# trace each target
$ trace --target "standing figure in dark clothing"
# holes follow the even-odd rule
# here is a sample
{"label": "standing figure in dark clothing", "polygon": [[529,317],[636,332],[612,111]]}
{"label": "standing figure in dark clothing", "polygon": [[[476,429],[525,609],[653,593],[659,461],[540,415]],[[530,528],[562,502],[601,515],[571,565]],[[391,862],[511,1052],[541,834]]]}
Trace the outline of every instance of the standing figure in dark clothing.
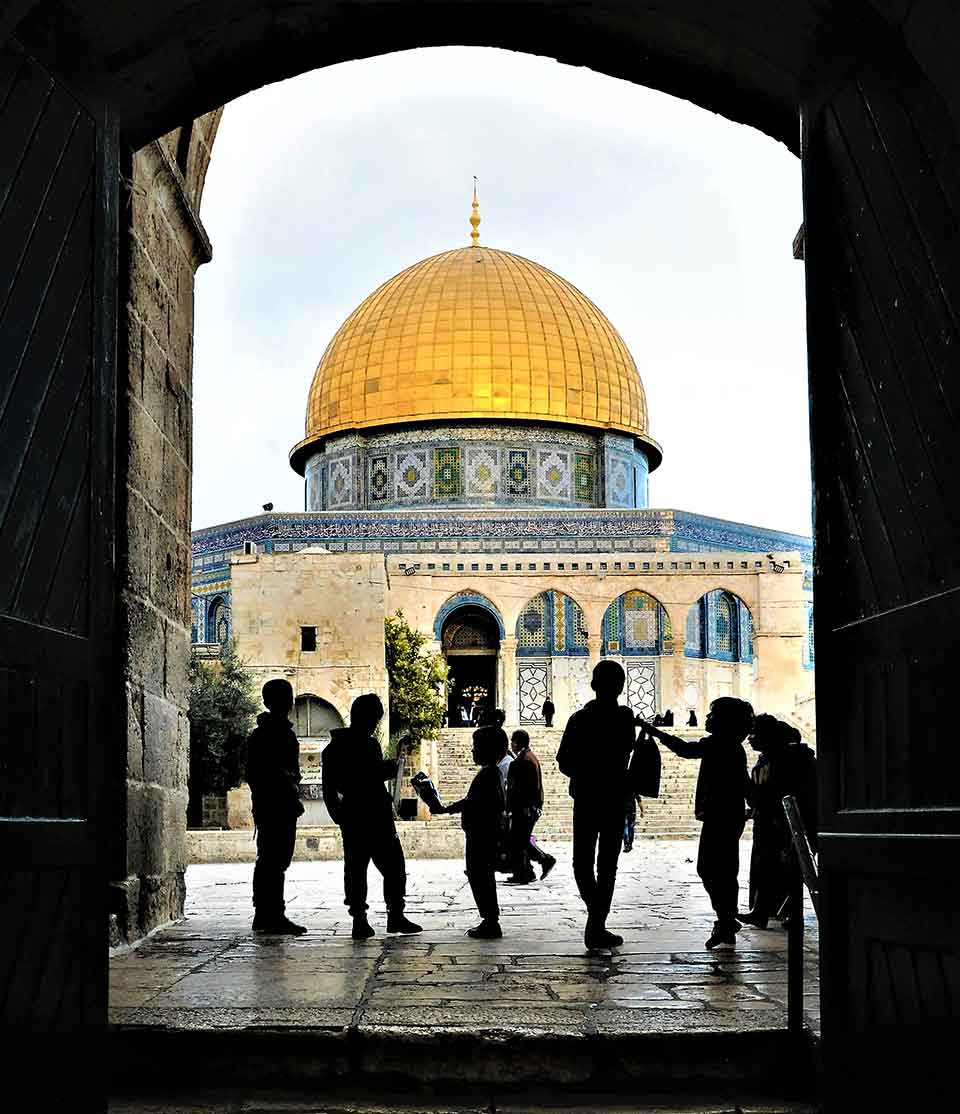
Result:
{"label": "standing figure in dark clothing", "polygon": [[740,921],[758,928],[766,928],[770,918],[780,910],[788,895],[791,869],[796,869],[792,858],[791,838],[782,803],[787,794],[795,797],[812,847],[816,848],[816,759],[812,750],[801,742],[799,732],[791,725],[770,715],[758,715],[750,739],[751,747],[761,755],[751,771],[753,830],[750,872],[750,912],[737,914]]}
{"label": "standing figure in dark clothing", "polygon": [[642,727],[680,757],[701,760],[695,799],[695,815],[702,823],[697,864],[697,871],[709,896],[716,915],[716,923],[705,947],[733,946],[740,927],[737,917],[739,885],[739,842],[745,825],[746,803],[750,790],[744,741],[752,729],[754,718],[752,706],[748,702],[732,697],[721,697],[711,703],[705,726],[710,734],[696,742],[688,742],[672,736],[652,725],[641,723]]}
{"label": "standing figure in dark clothing", "polygon": [[502,937],[495,874],[505,807],[505,801],[500,773],[497,767],[501,728],[485,727],[473,732],[473,761],[481,767],[472,782],[466,797],[438,810],[444,813],[460,813],[462,827],[466,836],[465,855],[466,872],[481,919],[480,923],[467,931],[467,935],[481,939],[497,939]]}
{"label": "standing figure in dark clothing", "polygon": [[546,727],[552,728],[555,714],[555,706],[549,693],[548,693],[542,706],[542,713]]}
{"label": "standing figure in dark clothing", "polygon": [[662,725],[666,727],[670,727],[674,726],[674,716],[671,709],[668,708],[663,716]]}
{"label": "standing figure in dark clothing", "polygon": [[523,729],[512,732],[511,745],[515,758],[508,771],[507,798],[507,810],[510,816],[510,840],[513,875],[505,881],[509,884],[526,884],[536,880],[532,862],[541,864],[541,879],[545,878],[556,864],[556,859],[542,851],[532,840],[533,829],[542,813],[544,799],[541,767],[538,758],[530,748],[529,734]]}
{"label": "standing figure in dark clothing", "polygon": [[689,713],[687,724],[688,727],[698,727],[698,721],[697,716],[695,710],[691,709]]}
{"label": "standing figure in dark clothing", "polygon": [[257,857],[253,876],[254,932],[302,936],[308,929],[290,921],[285,914],[284,888],[285,872],[292,861],[295,845],[297,819],[305,811],[298,794],[301,777],[299,765],[299,744],[288,717],[294,702],[292,686],[286,680],[274,679],[263,685],[262,700],[268,711],[257,716],[257,726],[248,740],[246,779],[251,791],[253,816],[257,832]]}
{"label": "standing figure in dark clothing", "polygon": [[612,901],[626,815],[631,794],[627,768],[636,742],[633,714],[630,709],[617,703],[626,681],[623,668],[612,660],[602,660],[594,669],[591,684],[596,696],[568,720],[557,755],[557,763],[562,773],[570,778],[570,794],[573,798],[573,867],[578,890],[588,912],[583,942],[588,949],[621,947],[623,939],[605,928]]}
{"label": "standing figure in dark clothing", "polygon": [[331,733],[331,741],[322,753],[322,788],[323,798],[332,820],[340,826],[343,841],[345,902],[353,919],[352,938],[358,941],[372,937],[375,933],[367,918],[367,872],[371,860],[383,876],[383,894],[388,913],[386,932],[408,934],[421,932],[421,928],[404,915],[406,880],[405,860],[394,820],[392,798],[383,783],[397,774],[397,763],[383,758],[381,747],[374,734],[384,714],[382,703],[375,693],[360,695],[352,704],[349,728],[336,728]]}

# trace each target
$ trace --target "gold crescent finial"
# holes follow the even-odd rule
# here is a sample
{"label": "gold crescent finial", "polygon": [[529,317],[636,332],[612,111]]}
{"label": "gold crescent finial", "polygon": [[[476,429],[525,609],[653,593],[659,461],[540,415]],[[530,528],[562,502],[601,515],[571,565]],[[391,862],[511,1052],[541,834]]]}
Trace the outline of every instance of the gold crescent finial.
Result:
{"label": "gold crescent finial", "polygon": [[477,194],[477,179],[474,175],[474,185],[472,205],[472,212],[470,218],[470,223],[472,227],[471,236],[472,246],[476,247],[479,246],[479,226],[481,222],[481,218],[479,212],[479,206]]}

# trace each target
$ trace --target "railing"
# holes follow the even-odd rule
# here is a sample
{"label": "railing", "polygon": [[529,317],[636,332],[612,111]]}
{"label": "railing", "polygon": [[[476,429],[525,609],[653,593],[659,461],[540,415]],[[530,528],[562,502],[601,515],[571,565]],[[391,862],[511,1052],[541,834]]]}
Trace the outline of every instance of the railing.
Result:
{"label": "railing", "polygon": [[784,796],[782,804],[792,839],[794,854],[792,859],[786,904],[789,910],[788,929],[788,1030],[799,1035],[805,1030],[804,1017],[804,937],[803,892],[806,883],[814,910],[819,919],[819,879],[817,869],[797,803],[793,796]]}

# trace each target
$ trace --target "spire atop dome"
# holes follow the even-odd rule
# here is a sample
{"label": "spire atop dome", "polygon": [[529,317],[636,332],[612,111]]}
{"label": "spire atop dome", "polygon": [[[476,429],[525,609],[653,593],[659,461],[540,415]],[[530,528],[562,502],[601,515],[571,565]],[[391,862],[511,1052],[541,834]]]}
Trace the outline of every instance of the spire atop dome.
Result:
{"label": "spire atop dome", "polygon": [[476,247],[479,246],[479,226],[481,222],[481,218],[479,212],[479,204],[477,194],[477,179],[474,175],[474,185],[472,205],[472,212],[470,218],[470,223],[472,227],[471,236],[472,246]]}

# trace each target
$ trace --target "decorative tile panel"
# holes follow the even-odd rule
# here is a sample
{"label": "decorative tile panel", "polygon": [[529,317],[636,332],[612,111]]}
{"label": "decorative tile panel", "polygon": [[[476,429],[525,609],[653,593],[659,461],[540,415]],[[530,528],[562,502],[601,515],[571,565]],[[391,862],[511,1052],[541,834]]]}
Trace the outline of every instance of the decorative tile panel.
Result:
{"label": "decorative tile panel", "polygon": [[508,455],[507,490],[508,495],[515,498],[530,495],[529,453],[525,450],[509,450]]}
{"label": "decorative tile panel", "polygon": [[627,703],[634,712],[649,720],[657,713],[657,667],[655,661],[626,664],[626,679]]}
{"label": "decorative tile panel", "polygon": [[370,503],[375,505],[388,501],[391,493],[391,487],[389,467],[389,458],[385,455],[369,457],[369,466],[368,497]]}
{"label": "decorative tile panel", "polygon": [[350,507],[354,501],[354,483],[353,458],[348,456],[329,461],[327,468],[327,492],[328,504],[332,509]]}
{"label": "decorative tile panel", "polygon": [[595,494],[594,457],[588,454],[576,453],[575,457],[574,472],[574,488],[576,501],[590,504],[594,502]]}
{"label": "decorative tile panel", "polygon": [[424,499],[428,494],[427,451],[409,451],[397,455],[397,460],[395,473],[396,497],[401,500]]}
{"label": "decorative tile panel", "polygon": [[632,464],[627,459],[620,455],[611,453],[607,459],[607,485],[608,503],[615,506],[629,506],[633,504]]}
{"label": "decorative tile panel", "polygon": [[550,663],[523,663],[518,665],[518,687],[520,723],[544,723],[541,708],[550,689]]}
{"label": "decorative tile panel", "polygon": [[571,499],[571,482],[570,457],[568,453],[555,450],[537,450],[537,489],[536,493],[539,497],[551,499]]}
{"label": "decorative tile panel", "polygon": [[434,449],[434,485],[433,494],[435,499],[442,500],[448,498],[454,498],[460,495],[461,487],[460,449],[456,447],[439,447]]}
{"label": "decorative tile panel", "polygon": [[501,490],[500,461],[500,450],[486,447],[467,447],[466,452],[466,495],[484,499],[497,496]]}

